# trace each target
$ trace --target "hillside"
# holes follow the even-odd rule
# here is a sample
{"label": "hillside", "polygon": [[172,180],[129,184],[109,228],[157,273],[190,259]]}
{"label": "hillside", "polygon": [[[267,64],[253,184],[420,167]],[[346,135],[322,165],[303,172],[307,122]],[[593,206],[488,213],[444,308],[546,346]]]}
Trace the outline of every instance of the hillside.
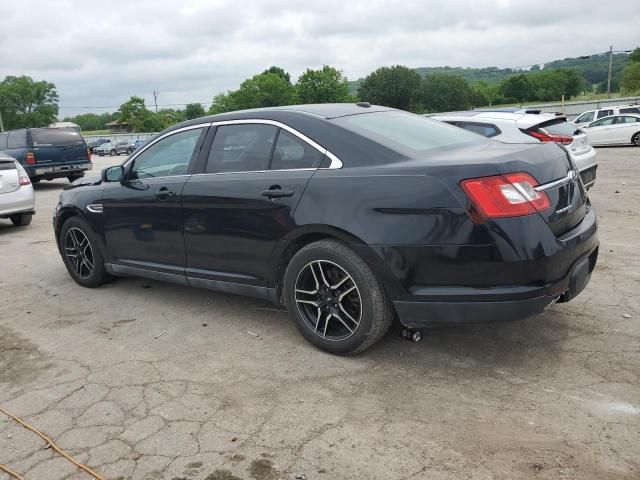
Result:
{"label": "hillside", "polygon": [[[544,69],[567,68],[575,68],[580,72],[588,84],[597,84],[607,80],[608,70],[608,54],[596,54],[586,58],[566,58],[562,60],[556,60],[543,65]],[[413,69],[423,76],[433,73],[445,73],[459,75],[471,83],[482,81],[489,83],[499,83],[505,78],[515,73],[520,73],[524,71],[507,68],[490,67],[478,68],[471,68],[443,66],[445,67],[421,67]],[[612,78],[614,86],[617,85],[621,73],[629,58],[628,54],[613,54]],[[348,83],[351,94],[355,94],[363,78]]]}

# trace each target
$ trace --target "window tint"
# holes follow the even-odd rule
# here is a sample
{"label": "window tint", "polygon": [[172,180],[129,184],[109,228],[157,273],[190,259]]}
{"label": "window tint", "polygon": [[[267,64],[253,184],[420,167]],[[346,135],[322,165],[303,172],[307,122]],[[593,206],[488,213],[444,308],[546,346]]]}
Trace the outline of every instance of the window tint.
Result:
{"label": "window tint", "polygon": [[8,134],[6,133],[0,133],[0,150],[7,149],[8,147],[8,141],[7,143],[8,138]]}
{"label": "window tint", "polygon": [[28,147],[26,134],[26,130],[17,130],[8,132],[8,149],[26,148]]}
{"label": "window tint", "polygon": [[403,112],[391,111],[383,111],[342,117],[332,120],[334,123],[405,155],[413,155],[426,150],[441,147],[448,147],[468,143],[476,143],[486,141],[475,134],[442,122]]}
{"label": "window tint", "polygon": [[277,139],[271,165],[272,170],[286,169],[309,168],[319,165],[324,154],[287,131],[281,129]]}
{"label": "window tint", "polygon": [[260,124],[240,124],[238,125],[226,125],[218,127],[216,132],[207,163],[206,173],[258,171],[267,169],[277,130],[276,126]]}
{"label": "window tint", "polygon": [[620,108],[620,113],[625,113],[640,114],[640,108],[636,107],[629,107],[627,108]]}
{"label": "window tint", "polygon": [[575,121],[576,123],[580,123],[589,122],[593,121],[595,112],[591,111],[592,112],[587,112],[579,116]]}
{"label": "window tint", "polygon": [[608,117],[594,122],[589,126],[591,127],[602,126],[609,125],[613,124],[614,120],[615,117]]}
{"label": "window tint", "polygon": [[62,146],[75,145],[84,143],[82,136],[74,130],[68,129],[48,129],[31,129],[31,137],[34,147],[41,146]]}
{"label": "window tint", "polygon": [[148,178],[187,174],[189,165],[194,154],[196,145],[203,130],[202,128],[196,128],[171,135],[155,143],[135,158],[133,167],[131,171],[131,178]]}
{"label": "window tint", "polygon": [[483,136],[489,138],[497,135],[501,133],[497,126],[490,124],[481,123],[473,122],[463,122],[457,125],[464,129]]}
{"label": "window tint", "polygon": [[614,111],[610,110],[602,110],[597,113],[597,118],[601,118],[612,115]]}

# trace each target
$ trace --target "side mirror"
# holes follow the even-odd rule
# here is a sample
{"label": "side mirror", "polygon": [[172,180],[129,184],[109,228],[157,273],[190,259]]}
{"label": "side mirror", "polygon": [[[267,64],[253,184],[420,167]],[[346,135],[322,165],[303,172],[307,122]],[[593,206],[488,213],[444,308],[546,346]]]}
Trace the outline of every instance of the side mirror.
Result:
{"label": "side mirror", "polygon": [[120,165],[109,167],[104,169],[101,176],[103,182],[118,182],[122,180],[124,176],[124,168]]}

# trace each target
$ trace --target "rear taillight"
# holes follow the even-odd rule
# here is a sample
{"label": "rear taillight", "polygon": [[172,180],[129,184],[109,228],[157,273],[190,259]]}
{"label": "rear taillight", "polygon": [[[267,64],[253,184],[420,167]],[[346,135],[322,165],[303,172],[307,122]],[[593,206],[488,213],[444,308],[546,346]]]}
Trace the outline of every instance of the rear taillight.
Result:
{"label": "rear taillight", "polygon": [[91,161],[91,152],[89,148],[87,148],[87,159],[90,163]]}
{"label": "rear taillight", "polygon": [[542,142],[552,142],[559,143],[564,145],[568,145],[573,142],[573,138],[565,136],[557,135],[552,135],[542,131],[527,131],[528,134],[536,138]]}
{"label": "rear taillight", "polygon": [[503,175],[463,180],[460,184],[462,188],[471,200],[477,215],[473,215],[474,221],[482,222],[482,219],[510,217],[529,215],[549,208],[550,202],[546,193],[534,190],[538,183],[531,175],[521,172]]}
{"label": "rear taillight", "polygon": [[32,151],[25,153],[25,163],[30,165],[34,165],[36,162],[35,156],[34,152],[30,152]]}
{"label": "rear taillight", "polygon": [[17,170],[18,172],[19,182],[21,186],[25,186],[31,184],[30,180],[27,173],[21,165],[16,163]]}

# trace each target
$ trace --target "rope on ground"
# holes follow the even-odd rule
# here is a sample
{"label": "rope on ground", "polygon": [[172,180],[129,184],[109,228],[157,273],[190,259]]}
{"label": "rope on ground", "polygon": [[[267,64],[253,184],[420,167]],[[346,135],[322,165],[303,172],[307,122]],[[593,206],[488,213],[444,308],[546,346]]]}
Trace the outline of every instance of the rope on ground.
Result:
{"label": "rope on ground", "polygon": [[0,470],[4,471],[5,472],[12,477],[18,480],[24,480],[24,478],[14,471],[5,465],[4,464],[0,464]]}
{"label": "rope on ground", "polygon": [[[4,409],[0,406],[0,412],[11,418],[15,421],[36,434],[44,440],[49,446],[66,459],[77,467],[94,477],[97,480],[103,480],[105,479],[88,467],[82,464],[59,448],[51,439],[34,427]],[[3,470],[12,475],[20,480],[24,480],[20,476],[3,468]]]}

